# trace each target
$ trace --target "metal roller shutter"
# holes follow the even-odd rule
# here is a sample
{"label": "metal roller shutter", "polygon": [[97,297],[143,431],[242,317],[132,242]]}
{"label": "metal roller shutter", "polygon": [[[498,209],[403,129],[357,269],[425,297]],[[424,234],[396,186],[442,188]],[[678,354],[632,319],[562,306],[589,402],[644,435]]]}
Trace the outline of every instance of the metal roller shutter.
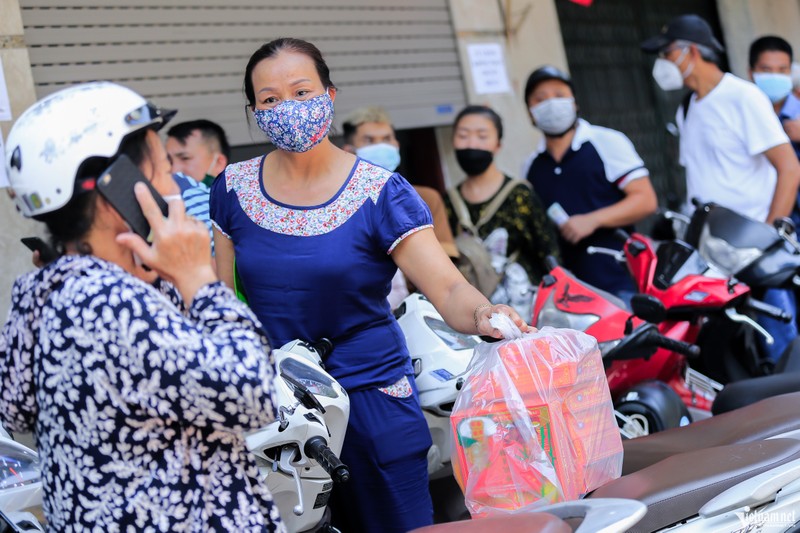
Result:
{"label": "metal roller shutter", "polygon": [[243,70],[253,50],[275,37],[288,36],[310,40],[322,50],[338,88],[336,111],[339,120],[358,105],[378,104],[387,107],[399,129],[449,124],[466,101],[459,58],[447,0],[405,0],[391,4],[378,0],[292,0],[270,2],[263,0],[137,0],[127,5],[120,0],[19,0],[38,98],[74,83],[103,79],[111,80],[133,88],[160,105],[179,109],[178,121],[206,118],[222,124],[235,146],[262,142],[263,135],[253,127],[248,130],[242,86]]}

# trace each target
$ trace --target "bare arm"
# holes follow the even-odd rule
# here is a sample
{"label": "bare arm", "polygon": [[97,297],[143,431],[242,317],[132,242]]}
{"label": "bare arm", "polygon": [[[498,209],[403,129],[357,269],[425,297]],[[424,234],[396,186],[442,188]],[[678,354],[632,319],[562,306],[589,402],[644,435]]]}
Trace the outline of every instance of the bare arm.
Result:
{"label": "bare arm", "polygon": [[559,228],[562,234],[569,242],[576,243],[592,234],[599,228],[615,228],[635,223],[657,210],[657,198],[648,176],[632,180],[623,190],[625,197],[614,204],[585,214],[571,216],[568,221]]}
{"label": "bare arm", "polygon": [[[424,229],[404,238],[392,253],[392,258],[404,274],[431,302],[450,326],[461,332],[501,337],[500,333],[489,324],[489,318],[493,312],[503,313],[511,317],[523,331],[527,330],[525,323],[513,309],[506,305],[491,305],[488,301],[477,289],[470,285],[458,270],[439,244],[432,229]],[[476,319],[479,325],[476,329]]]}
{"label": "bare arm", "polygon": [[800,164],[794,150],[788,142],[769,149],[764,154],[777,171],[777,180],[774,194],[767,219],[767,223],[772,223],[776,218],[789,216],[796,202],[798,187],[800,183]]}
{"label": "bare arm", "polygon": [[216,228],[214,228],[214,239],[216,259],[216,269],[218,278],[233,290],[234,288],[234,247],[232,241],[224,235]]}

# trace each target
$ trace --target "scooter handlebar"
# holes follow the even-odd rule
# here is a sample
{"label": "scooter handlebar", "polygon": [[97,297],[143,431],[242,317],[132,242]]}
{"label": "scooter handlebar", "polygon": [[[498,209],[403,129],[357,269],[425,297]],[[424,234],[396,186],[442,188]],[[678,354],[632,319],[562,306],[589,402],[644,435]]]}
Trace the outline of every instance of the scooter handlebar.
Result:
{"label": "scooter handlebar", "polygon": [[792,314],[788,313],[777,307],[751,297],[745,301],[743,306],[748,310],[752,311],[777,320],[787,323],[791,322],[793,318]]}
{"label": "scooter handlebar", "polygon": [[614,237],[615,238],[622,243],[626,243],[631,236],[627,231],[621,228],[616,228],[613,233]]}
{"label": "scooter handlebar", "polygon": [[668,350],[682,354],[688,357],[698,357],[701,351],[699,346],[674,339],[665,336],[655,331],[653,331],[650,336],[651,339],[655,345]]}
{"label": "scooter handlebar", "polygon": [[323,437],[317,436],[308,440],[304,447],[304,451],[307,456],[317,462],[331,477],[334,482],[340,483],[349,481],[350,477],[350,473],[348,468],[327,445],[327,443]]}

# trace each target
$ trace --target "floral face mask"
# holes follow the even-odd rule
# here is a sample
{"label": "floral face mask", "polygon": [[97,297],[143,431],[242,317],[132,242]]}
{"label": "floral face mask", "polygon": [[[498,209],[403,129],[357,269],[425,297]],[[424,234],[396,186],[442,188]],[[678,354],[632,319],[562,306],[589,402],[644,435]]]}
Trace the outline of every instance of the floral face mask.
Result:
{"label": "floral face mask", "polygon": [[324,139],[330,130],[333,116],[333,103],[327,91],[318,96],[303,101],[293,100],[285,100],[271,109],[254,110],[253,115],[259,127],[270,139],[277,148],[286,151],[299,153],[308,151]]}

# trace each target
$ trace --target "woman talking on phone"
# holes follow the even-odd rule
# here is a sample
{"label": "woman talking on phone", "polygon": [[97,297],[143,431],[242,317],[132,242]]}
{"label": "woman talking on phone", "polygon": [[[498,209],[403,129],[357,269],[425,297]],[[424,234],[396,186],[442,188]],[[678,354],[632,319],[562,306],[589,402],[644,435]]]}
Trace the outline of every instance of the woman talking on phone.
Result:
{"label": "woman talking on phone", "polygon": [[[179,193],[157,130],[169,119],[135,92],[118,85],[100,82],[76,86],[47,96],[19,117],[8,137],[4,161],[19,211],[46,224],[58,257],[39,270],[20,277],[13,286],[10,318],[0,333],[0,421],[12,432],[35,432],[42,467],[45,516],[52,531],[284,531],[267,490],[257,481],[257,467],[245,447],[243,432],[265,426],[274,418],[272,368],[268,343],[254,314],[218,281],[212,267],[207,227],[186,215],[180,201],[171,201],[165,217],[144,183],[117,188],[116,197],[105,186],[129,176],[116,169],[129,158],[158,194],[169,196]],[[151,245],[128,229],[137,226],[126,208],[139,202],[149,227]],[[114,172],[103,173],[114,162]]]}
{"label": "woman talking on phone", "polygon": [[250,305],[264,325],[272,342],[279,345],[294,338],[313,340],[328,337],[335,347],[325,362],[326,368],[350,394],[351,412],[341,458],[351,468],[352,480],[333,489],[333,523],[344,532],[405,532],[432,522],[432,508],[427,482],[427,454],[431,441],[414,386],[412,365],[402,333],[386,302],[392,277],[398,268],[432,302],[451,326],[460,331],[500,336],[488,321],[492,312],[506,313],[523,326],[521,318],[508,306],[493,306],[463,278],[436,240],[428,208],[404,178],[337,148],[328,138],[337,90],[318,48],[299,39],[277,39],[262,46],[251,56],[244,75],[245,96],[253,118],[278,149],[265,156],[228,166],[212,186],[211,208],[220,278],[233,285],[234,260]]}

